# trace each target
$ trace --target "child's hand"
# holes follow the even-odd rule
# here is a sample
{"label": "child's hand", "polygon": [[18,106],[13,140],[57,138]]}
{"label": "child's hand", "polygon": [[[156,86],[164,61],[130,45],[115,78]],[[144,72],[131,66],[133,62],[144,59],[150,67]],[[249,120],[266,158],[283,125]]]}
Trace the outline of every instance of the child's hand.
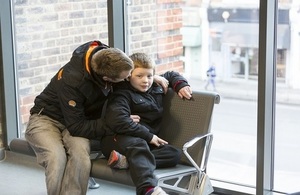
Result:
{"label": "child's hand", "polygon": [[190,99],[192,98],[192,88],[191,90],[190,86],[186,86],[182,88],[181,88],[178,93],[178,94],[181,99],[185,99],[184,98],[189,100]]}
{"label": "child's hand", "polygon": [[150,140],[150,144],[152,144],[156,146],[165,145],[163,144],[168,144],[168,142],[162,139],[155,135],[153,135],[153,137],[151,141]]}
{"label": "child's hand", "polygon": [[140,118],[139,115],[130,115],[130,118],[134,121],[132,122],[139,123],[140,122]]}

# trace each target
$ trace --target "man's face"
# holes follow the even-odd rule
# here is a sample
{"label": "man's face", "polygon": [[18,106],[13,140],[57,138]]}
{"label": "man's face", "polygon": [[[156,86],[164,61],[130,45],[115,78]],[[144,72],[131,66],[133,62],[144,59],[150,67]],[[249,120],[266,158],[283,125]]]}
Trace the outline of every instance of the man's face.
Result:
{"label": "man's face", "polygon": [[122,73],[120,75],[119,78],[113,78],[115,79],[110,78],[106,77],[108,78],[106,80],[113,83],[117,83],[123,81],[128,78],[131,74],[131,70],[127,71],[120,72]]}

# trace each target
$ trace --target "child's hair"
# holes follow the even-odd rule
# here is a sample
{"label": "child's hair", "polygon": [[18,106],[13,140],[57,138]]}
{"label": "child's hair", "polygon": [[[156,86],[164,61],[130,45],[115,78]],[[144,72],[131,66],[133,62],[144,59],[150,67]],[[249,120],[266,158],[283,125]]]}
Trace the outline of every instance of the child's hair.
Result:
{"label": "child's hair", "polygon": [[128,71],[132,69],[133,67],[133,63],[131,59],[123,52],[120,50],[116,48],[106,48],[108,49],[103,49],[98,51],[94,54],[93,55],[91,61],[91,67],[92,69],[97,75],[106,76],[112,79],[114,79],[119,78],[120,74],[124,71]]}
{"label": "child's hair", "polygon": [[136,68],[140,68],[153,69],[153,71],[155,67],[155,63],[153,61],[147,54],[143,53],[133,53],[133,54],[129,56],[133,62],[134,66],[134,70]]}

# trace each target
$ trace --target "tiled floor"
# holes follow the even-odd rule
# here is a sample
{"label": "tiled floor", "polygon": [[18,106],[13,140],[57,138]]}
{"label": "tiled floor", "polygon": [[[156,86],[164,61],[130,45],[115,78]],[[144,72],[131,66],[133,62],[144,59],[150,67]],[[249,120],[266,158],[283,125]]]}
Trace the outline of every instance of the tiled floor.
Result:
{"label": "tiled floor", "polygon": [[[0,195],[45,195],[47,194],[46,190],[44,173],[44,169],[36,163],[36,158],[8,151],[6,151],[6,158],[2,161],[0,161]],[[101,186],[97,189],[89,189],[87,195],[135,195],[135,188],[130,186],[114,183],[102,180],[96,179],[96,180]]]}
{"label": "tiled floor", "polygon": [[[37,164],[35,158],[11,152],[6,152],[6,159],[0,162],[0,195],[47,195],[46,190],[44,173],[44,169]],[[87,195],[135,195],[135,191],[134,187],[127,186],[109,182],[101,180],[95,180],[100,184],[100,188],[96,189],[89,189]]]}

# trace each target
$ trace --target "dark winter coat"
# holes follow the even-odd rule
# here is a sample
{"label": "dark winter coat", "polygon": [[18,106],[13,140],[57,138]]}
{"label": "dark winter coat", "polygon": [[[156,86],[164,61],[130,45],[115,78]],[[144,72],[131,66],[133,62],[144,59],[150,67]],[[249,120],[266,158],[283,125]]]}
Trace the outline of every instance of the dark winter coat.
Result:
{"label": "dark winter coat", "polygon": [[[122,86],[117,89],[114,89],[114,93],[110,95],[107,106],[105,117],[106,126],[105,127],[107,135],[124,134],[142,138],[149,142],[150,142],[154,134],[158,134],[160,130],[160,127],[163,114],[163,102],[164,92],[161,86],[154,83],[151,87],[147,92],[142,92],[138,91],[131,86],[129,82],[125,81]],[[176,72],[169,71],[162,75],[164,77],[169,81],[171,87],[177,92],[183,87],[189,85],[184,77],[183,77]],[[130,117],[130,115],[139,115],[141,119],[139,123],[135,123]]]}
{"label": "dark winter coat", "polygon": [[[106,83],[92,71],[90,66],[91,56],[98,50],[107,48],[109,47],[97,41],[93,41],[84,44],[80,46],[74,51],[70,60],[66,65],[62,67],[52,79],[45,89],[35,98],[34,105],[30,111],[32,115],[33,113],[46,115],[53,119],[58,121],[67,127],[71,135],[75,136],[79,136],[87,138],[94,138],[102,135],[102,129],[103,123],[100,118],[103,106],[108,97],[109,90],[104,87]],[[85,63],[86,58],[88,63]]]}

